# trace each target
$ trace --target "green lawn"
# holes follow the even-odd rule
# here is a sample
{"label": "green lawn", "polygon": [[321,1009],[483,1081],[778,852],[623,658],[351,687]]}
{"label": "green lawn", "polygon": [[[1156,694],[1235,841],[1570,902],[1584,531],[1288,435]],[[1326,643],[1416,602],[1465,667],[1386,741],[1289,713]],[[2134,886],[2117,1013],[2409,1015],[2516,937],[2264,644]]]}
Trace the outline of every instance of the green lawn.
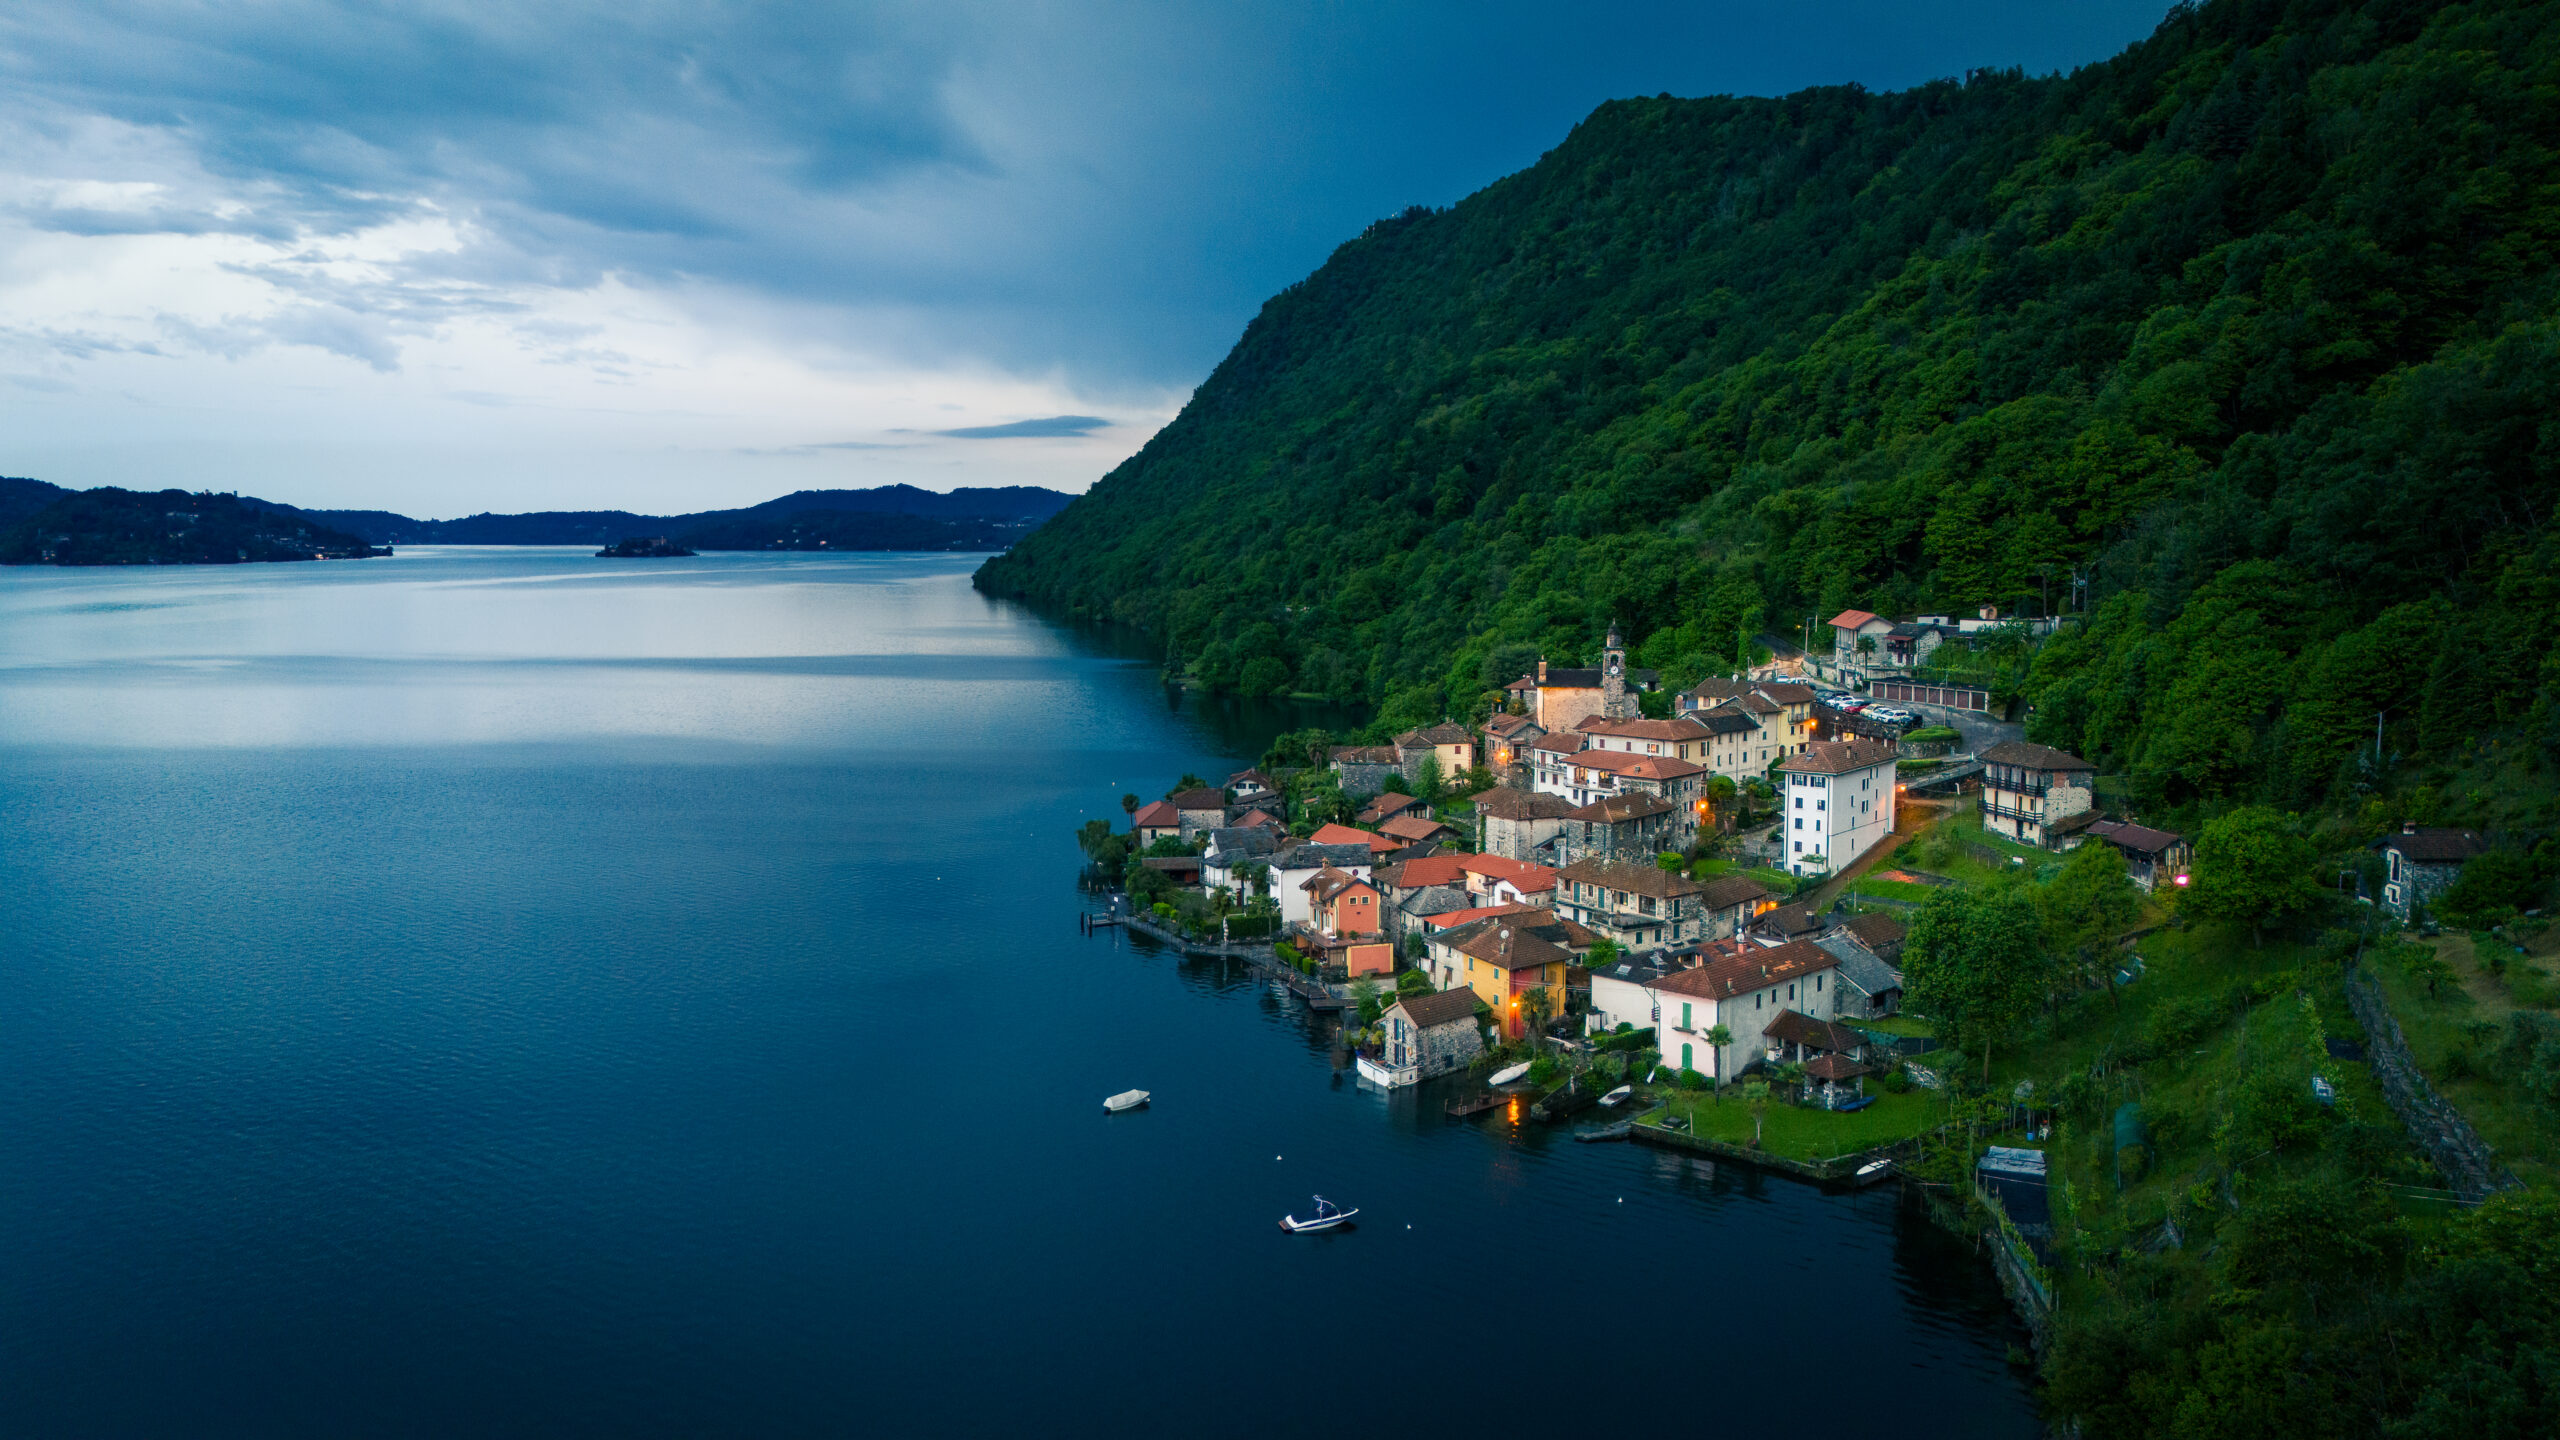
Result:
{"label": "green lawn", "polygon": [[1933,1023],[1925,1018],[1907,1015],[1897,1015],[1841,1022],[1852,1023],[1857,1028],[1893,1035],[1915,1037],[1935,1037],[1936,1031]]}
{"label": "green lawn", "polygon": [[[1795,1160],[1826,1160],[1859,1152],[1920,1133],[1943,1121],[1943,1103],[1919,1088],[1902,1095],[1881,1092],[1870,1079],[1870,1091],[1878,1096],[1874,1104],[1855,1112],[1829,1112],[1770,1100],[1762,1124],[1763,1149],[1772,1155]],[[1666,1112],[1688,1118],[1694,1134],[1739,1145],[1748,1142],[1755,1131],[1751,1108],[1734,1087],[1728,1087],[1721,1103],[1704,1094],[1683,1093],[1671,1099]]]}
{"label": "green lawn", "polygon": [[1733,873],[1746,874],[1774,892],[1782,895],[1791,891],[1797,878],[1779,870],[1764,868],[1744,868],[1739,861],[1726,858],[1715,858],[1697,861],[1690,872],[1696,878]]}
{"label": "green lawn", "polygon": [[1917,883],[1869,878],[1861,878],[1850,887],[1851,898],[1866,896],[1922,902],[1947,888]]}

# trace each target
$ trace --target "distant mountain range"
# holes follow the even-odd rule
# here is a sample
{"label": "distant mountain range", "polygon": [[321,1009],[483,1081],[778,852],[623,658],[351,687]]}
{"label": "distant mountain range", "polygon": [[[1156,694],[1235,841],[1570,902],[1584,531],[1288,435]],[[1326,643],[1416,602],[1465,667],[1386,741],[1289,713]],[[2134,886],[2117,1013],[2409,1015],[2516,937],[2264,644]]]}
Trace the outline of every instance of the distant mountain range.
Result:
{"label": "distant mountain range", "polygon": [[[387,511],[312,509],[241,496],[237,502],[373,545],[430,544],[609,546],[629,538],[664,536],[697,550],[1001,551],[1064,508],[1073,497],[1038,487],[963,488],[946,494],[895,485],[870,489],[801,491],[751,507],[669,516],[603,511],[479,514],[452,520],[420,520]],[[164,555],[136,549],[136,536],[119,533],[112,543],[86,533],[107,512],[133,508],[108,496],[140,498],[148,493],[105,489],[78,493],[37,480],[0,477],[0,556],[14,557],[1,563],[46,563],[38,555],[121,555],[131,559],[55,561],[66,563],[208,563],[174,542]],[[45,543],[39,535],[61,537],[61,544]]]}

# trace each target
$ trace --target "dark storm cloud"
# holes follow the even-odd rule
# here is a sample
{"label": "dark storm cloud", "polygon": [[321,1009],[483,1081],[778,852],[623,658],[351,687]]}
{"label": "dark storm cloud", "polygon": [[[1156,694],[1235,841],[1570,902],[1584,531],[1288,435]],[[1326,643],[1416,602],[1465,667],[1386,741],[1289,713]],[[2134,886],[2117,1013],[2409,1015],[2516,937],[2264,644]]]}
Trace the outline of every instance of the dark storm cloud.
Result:
{"label": "dark storm cloud", "polygon": [[[378,282],[303,276],[291,284],[339,289],[269,329],[385,366],[401,329],[494,301],[474,287],[590,285],[611,274],[653,284],[729,286],[770,303],[776,327],[1066,377],[1087,392],[1195,381],[1260,303],[1374,218],[1413,203],[1445,204],[1534,159],[1601,99],[1632,93],[1770,92],[1850,79],[1885,88],[1989,64],[2047,70],[2100,58],[2157,23],[2162,0],[1999,0],[1922,7],[1857,0],[1566,7],[1521,3],[1382,5],[1107,3],[1015,7],[961,4],[521,3],[172,5],[131,0],[21,0],[0,13],[0,124],[77,149],[92,118],[137,128],[188,160],[202,184],[123,209],[76,197],[17,209],[27,224],[73,235],[330,235],[431,214],[469,226],[470,245],[403,261]],[[86,179],[164,180],[131,155],[112,154]]]}

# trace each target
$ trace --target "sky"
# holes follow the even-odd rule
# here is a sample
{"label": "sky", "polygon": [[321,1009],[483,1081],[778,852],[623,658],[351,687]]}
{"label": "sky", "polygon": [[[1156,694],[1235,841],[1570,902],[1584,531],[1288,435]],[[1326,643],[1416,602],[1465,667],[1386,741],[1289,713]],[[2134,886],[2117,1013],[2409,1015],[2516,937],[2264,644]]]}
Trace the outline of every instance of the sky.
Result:
{"label": "sky", "polygon": [[1081,492],[1171,419],[1263,302],[1373,220],[1415,204],[1445,206],[1534,161],[1602,100],[1636,94],[1770,94],[1851,81],[1882,91],[1988,66],[2050,73],[2108,57],[2157,25],[2167,0],[1772,0],[1675,4],[1361,3],[682,3],[15,0],[0,12],[0,472],[73,485],[236,490],[305,506],[390,509],[421,517],[575,507],[666,513],[748,504],[805,487],[1038,485]]}

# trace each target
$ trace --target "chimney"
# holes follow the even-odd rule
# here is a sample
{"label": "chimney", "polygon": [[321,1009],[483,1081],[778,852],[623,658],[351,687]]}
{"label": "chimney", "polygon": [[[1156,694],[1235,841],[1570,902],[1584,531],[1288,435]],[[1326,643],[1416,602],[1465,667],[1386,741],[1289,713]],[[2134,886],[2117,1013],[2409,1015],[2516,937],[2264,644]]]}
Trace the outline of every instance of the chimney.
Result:
{"label": "chimney", "polygon": [[2405,835],[2413,835],[2417,832],[2418,828],[2413,821],[2404,821],[2401,833]]}
{"label": "chimney", "polygon": [[1543,657],[1538,661],[1536,675],[1538,684],[1543,687],[1547,680],[1547,663]]}

